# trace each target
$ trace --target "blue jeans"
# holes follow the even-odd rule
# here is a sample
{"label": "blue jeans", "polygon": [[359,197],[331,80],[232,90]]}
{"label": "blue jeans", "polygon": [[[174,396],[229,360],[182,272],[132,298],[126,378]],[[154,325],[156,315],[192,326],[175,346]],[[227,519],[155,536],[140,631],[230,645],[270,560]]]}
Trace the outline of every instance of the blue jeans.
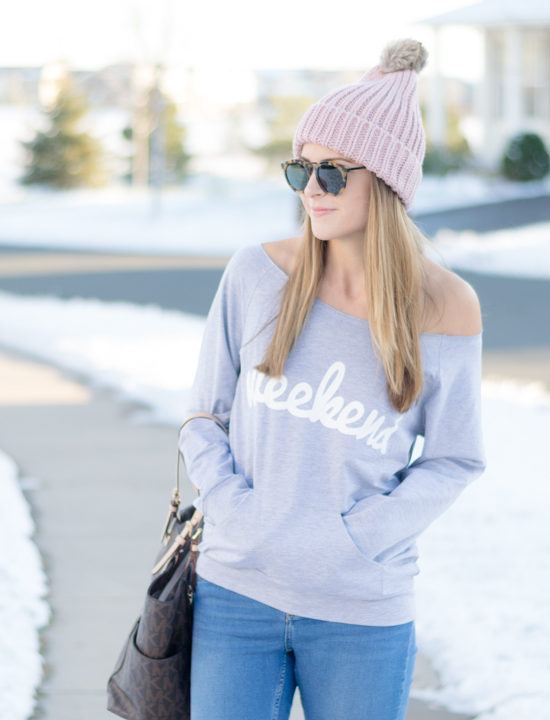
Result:
{"label": "blue jeans", "polygon": [[414,621],[392,626],[369,626],[318,620],[284,613],[270,606],[221,587],[197,576],[194,611],[191,670],[191,720],[288,720],[295,689],[299,687],[306,720],[404,720],[417,650]]}

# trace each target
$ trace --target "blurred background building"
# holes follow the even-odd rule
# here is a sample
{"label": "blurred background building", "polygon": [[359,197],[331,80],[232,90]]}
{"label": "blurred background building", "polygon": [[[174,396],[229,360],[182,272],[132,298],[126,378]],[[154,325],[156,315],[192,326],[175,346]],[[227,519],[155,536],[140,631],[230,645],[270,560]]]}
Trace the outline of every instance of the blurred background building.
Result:
{"label": "blurred background building", "polygon": [[[479,31],[483,44],[483,65],[481,82],[472,87],[473,93],[464,93],[462,112],[464,121],[469,123],[468,139],[479,160],[487,167],[495,167],[510,137],[520,132],[533,132],[541,136],[550,148],[550,2],[546,0],[484,0],[479,3],[428,18],[421,23],[432,27],[434,32],[432,58],[433,79],[427,97],[427,119],[428,131],[434,144],[446,144],[447,112],[450,87],[447,80],[443,79],[440,66],[441,56],[445,49],[442,44],[442,30],[447,27],[461,25],[472,27]],[[463,50],[465,57],[469,52],[470,48],[465,46]]]}

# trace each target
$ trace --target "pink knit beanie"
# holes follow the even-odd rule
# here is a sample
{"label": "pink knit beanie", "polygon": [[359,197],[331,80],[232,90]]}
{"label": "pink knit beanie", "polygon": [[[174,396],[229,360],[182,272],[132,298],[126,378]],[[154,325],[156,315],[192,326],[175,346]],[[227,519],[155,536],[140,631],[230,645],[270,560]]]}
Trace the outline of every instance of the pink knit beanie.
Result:
{"label": "pink knit beanie", "polygon": [[419,105],[417,87],[417,74],[426,64],[427,52],[421,43],[411,38],[389,43],[381,54],[380,63],[365,74],[358,83],[348,85],[326,95],[308,109],[300,121],[293,138],[293,152],[295,159],[300,155],[303,145],[308,142],[323,145],[366,167],[397,192],[407,211],[411,206],[417,189],[421,181],[426,142]]}

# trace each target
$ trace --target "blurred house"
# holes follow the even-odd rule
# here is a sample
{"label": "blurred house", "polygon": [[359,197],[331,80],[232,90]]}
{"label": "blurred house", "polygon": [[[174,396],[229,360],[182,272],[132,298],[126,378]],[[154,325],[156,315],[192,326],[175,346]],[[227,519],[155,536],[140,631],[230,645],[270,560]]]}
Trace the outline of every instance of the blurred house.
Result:
{"label": "blurred house", "polygon": [[311,96],[312,100],[319,98],[341,86],[357,82],[365,71],[359,70],[319,70],[315,69],[273,70],[264,69],[256,71],[258,86],[258,99],[260,104],[274,96],[294,97],[299,96]]}
{"label": "blurred house", "polygon": [[23,105],[32,103],[37,96],[38,88],[40,82],[41,68],[33,67],[0,67],[0,105]]}
{"label": "blurred house", "polygon": [[441,32],[444,27],[461,25],[477,29],[482,37],[484,49],[484,63],[482,79],[474,94],[474,110],[479,126],[479,132],[472,148],[483,166],[495,167],[509,139],[519,131],[539,133],[550,151],[550,0],[484,0],[475,4],[421,20],[418,24],[432,27],[434,35],[434,46],[431,59],[434,71],[434,77],[427,98],[427,129],[434,144],[445,145],[446,119],[445,115],[444,84],[440,68],[441,56],[445,49],[442,45]]}

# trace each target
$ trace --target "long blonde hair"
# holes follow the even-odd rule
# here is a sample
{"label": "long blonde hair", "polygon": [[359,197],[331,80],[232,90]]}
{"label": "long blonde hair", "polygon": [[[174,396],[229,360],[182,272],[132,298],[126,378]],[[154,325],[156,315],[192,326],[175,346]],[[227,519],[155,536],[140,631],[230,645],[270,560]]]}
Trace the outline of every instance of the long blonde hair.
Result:
{"label": "long blonde hair", "polygon": [[[371,335],[378,358],[378,367],[382,361],[385,373],[388,396],[393,407],[400,412],[406,412],[421,394],[423,378],[420,344],[426,297],[432,299],[426,289],[425,267],[422,261],[424,244],[429,242],[409,217],[398,195],[382,180],[371,172],[370,201],[363,245],[365,281]],[[288,354],[295,344],[310,314],[325,266],[327,243],[313,236],[310,219],[306,213],[303,225],[302,236],[296,263],[283,288],[277,319],[276,326],[263,360],[255,369],[273,377],[282,376]]]}

